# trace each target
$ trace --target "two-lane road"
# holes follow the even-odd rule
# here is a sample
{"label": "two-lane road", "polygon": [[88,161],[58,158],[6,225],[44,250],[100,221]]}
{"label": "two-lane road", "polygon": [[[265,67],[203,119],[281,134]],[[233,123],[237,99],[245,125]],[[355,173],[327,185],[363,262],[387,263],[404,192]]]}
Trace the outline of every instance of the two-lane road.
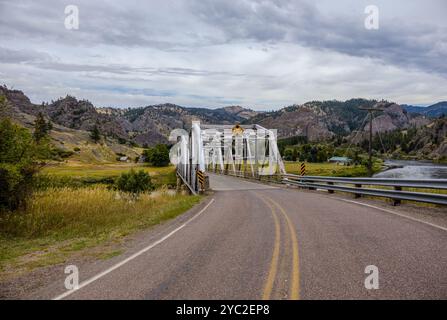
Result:
{"label": "two-lane road", "polygon": [[[318,193],[266,186],[233,178],[212,175],[211,186],[215,191],[188,221],[175,222],[157,239],[148,236],[147,244],[131,255],[123,258],[99,273],[84,275],[80,290],[58,297],[66,299],[336,299],[367,298],[447,298],[447,230],[436,227]],[[364,285],[365,269],[369,265],[376,265],[379,271],[379,290],[367,290]]]}

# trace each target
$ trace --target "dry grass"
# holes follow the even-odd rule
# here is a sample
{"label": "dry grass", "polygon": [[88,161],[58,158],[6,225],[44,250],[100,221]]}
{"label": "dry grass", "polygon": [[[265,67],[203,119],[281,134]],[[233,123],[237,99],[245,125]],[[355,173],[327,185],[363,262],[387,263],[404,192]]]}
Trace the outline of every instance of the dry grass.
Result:
{"label": "dry grass", "polygon": [[56,189],[50,189],[38,192],[33,196],[26,211],[2,214],[0,218],[0,268],[4,271],[22,269],[28,270],[40,266],[62,262],[68,257],[70,253],[108,241],[115,241],[134,231],[149,227],[176,216],[190,208],[199,201],[199,197],[176,194],[171,194],[165,191],[141,195],[139,200],[134,201],[129,197],[103,187],[97,187],[73,189],[68,188]]}
{"label": "dry grass", "polygon": [[97,164],[88,164],[70,161],[64,164],[55,164],[44,167],[41,173],[42,177],[48,177],[43,184],[49,184],[53,186],[78,186],[89,185],[97,183],[109,183],[119,176],[121,173],[129,171],[131,169],[142,169],[150,174],[152,182],[156,187],[160,187],[164,185],[171,186],[176,185],[175,166],[159,167],[152,167],[141,164],[129,163]]}

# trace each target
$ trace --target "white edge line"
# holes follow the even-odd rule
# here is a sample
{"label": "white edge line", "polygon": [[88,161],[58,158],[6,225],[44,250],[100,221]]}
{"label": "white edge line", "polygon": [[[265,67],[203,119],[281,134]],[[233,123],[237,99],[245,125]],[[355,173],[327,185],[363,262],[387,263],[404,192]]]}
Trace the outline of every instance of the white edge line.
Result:
{"label": "white edge line", "polygon": [[208,204],[195,215],[183,224],[178,227],[169,233],[153,243],[137,252],[120,262],[100,273],[81,283],[77,288],[67,291],[60,295],[56,296],[53,300],[60,300],[70,295],[86,286],[99,279],[122,266],[127,263],[156,246],[164,241],[169,238],[177,232],[182,229],[191,222],[204,212],[215,200],[213,197]]}
{"label": "white edge line", "polygon": [[369,207],[382,211],[392,214],[411,220],[421,223],[440,229],[447,232],[447,228],[428,222],[402,214],[383,208],[382,208],[367,204],[351,200],[343,199],[337,199],[346,202],[352,203],[364,206]]}

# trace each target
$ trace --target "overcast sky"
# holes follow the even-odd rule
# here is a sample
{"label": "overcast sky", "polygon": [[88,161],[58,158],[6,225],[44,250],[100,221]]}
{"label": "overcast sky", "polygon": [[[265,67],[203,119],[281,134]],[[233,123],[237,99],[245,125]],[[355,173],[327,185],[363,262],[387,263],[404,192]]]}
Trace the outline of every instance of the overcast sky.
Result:
{"label": "overcast sky", "polygon": [[[187,106],[218,107],[228,105],[240,105],[258,110],[268,110],[311,100],[336,99],[344,100],[355,97],[386,99],[401,103],[425,105],[447,99],[447,0],[360,1],[312,1],[198,0],[98,1],[0,0],[0,83],[24,91],[36,104],[70,94],[92,101],[96,106],[130,107],[169,102]],[[369,30],[364,27],[365,7],[372,4],[379,8],[379,30]],[[65,29],[65,7],[72,4],[79,8],[79,30]]]}

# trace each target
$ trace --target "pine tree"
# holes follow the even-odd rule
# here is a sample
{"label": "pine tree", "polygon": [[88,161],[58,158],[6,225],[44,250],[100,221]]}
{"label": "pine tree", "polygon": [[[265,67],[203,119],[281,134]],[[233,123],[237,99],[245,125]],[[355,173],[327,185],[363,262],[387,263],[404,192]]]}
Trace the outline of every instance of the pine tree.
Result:
{"label": "pine tree", "polygon": [[4,118],[8,118],[10,114],[10,110],[7,99],[4,95],[0,95],[0,120]]}
{"label": "pine tree", "polygon": [[100,130],[99,129],[97,124],[96,123],[92,130],[90,134],[90,138],[96,143],[98,143],[101,138]]}
{"label": "pine tree", "polygon": [[42,113],[40,112],[39,112],[34,123],[34,131],[33,135],[34,139],[36,142],[40,142],[43,138],[47,137],[53,125],[49,122],[47,123]]}

